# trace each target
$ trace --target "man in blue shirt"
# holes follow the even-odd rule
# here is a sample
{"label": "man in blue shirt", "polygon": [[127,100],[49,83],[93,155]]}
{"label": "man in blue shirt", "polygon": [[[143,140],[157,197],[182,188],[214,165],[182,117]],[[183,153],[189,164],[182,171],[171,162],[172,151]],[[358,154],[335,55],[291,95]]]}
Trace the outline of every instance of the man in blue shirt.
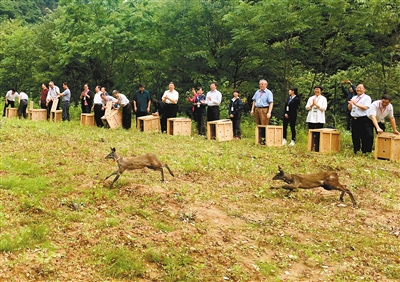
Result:
{"label": "man in blue shirt", "polygon": [[66,82],[64,82],[63,85],[64,91],[61,93],[58,92],[57,94],[58,98],[61,97],[62,97],[62,120],[65,121],[70,121],[70,116],[69,111],[70,105],[71,93]]}
{"label": "man in blue shirt", "polygon": [[255,121],[257,125],[268,125],[270,120],[273,107],[273,94],[268,88],[267,90],[268,82],[262,78],[259,83],[259,87],[260,89],[256,91],[252,99],[253,100],[251,112],[251,116],[255,116]]}
{"label": "man in blue shirt", "polygon": [[135,92],[133,102],[134,107],[134,111],[136,114],[136,127],[137,125],[137,121],[138,117],[146,116],[146,115],[150,113],[150,109],[151,103],[150,93],[146,90],[145,89],[145,85],[143,84],[139,84],[139,89]]}

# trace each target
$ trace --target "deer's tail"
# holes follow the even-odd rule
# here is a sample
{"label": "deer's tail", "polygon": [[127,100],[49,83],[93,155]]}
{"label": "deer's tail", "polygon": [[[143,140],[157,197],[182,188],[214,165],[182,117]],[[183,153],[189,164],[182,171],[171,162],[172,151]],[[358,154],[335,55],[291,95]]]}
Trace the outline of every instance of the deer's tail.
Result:
{"label": "deer's tail", "polygon": [[169,170],[170,176],[171,174],[174,178],[174,174],[173,173],[167,164],[163,164],[164,167],[167,168],[168,172]]}

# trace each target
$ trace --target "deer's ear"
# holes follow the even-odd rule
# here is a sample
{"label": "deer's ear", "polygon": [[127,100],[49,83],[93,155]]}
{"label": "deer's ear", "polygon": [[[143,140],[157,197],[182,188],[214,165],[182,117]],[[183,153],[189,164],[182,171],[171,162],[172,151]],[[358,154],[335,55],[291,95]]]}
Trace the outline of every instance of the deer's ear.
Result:
{"label": "deer's ear", "polygon": [[278,164],[278,168],[280,172],[282,169]]}
{"label": "deer's ear", "polygon": [[113,152],[115,152],[116,151],[114,147],[110,147]]}

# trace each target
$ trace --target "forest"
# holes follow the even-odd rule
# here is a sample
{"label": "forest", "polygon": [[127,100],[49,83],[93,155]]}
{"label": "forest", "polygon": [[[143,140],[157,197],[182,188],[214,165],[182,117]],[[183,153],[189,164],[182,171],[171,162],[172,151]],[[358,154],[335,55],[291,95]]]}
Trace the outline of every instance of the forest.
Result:
{"label": "forest", "polygon": [[276,109],[273,114],[279,118],[289,87],[297,87],[304,100],[310,96],[315,85],[322,85],[330,107],[329,114],[335,117],[343,109],[344,99],[340,88],[342,80],[349,79],[354,83],[364,83],[370,96],[375,100],[383,94],[394,95],[395,112],[398,101],[400,86],[400,0],[261,0],[257,1],[219,0],[29,0],[23,1],[5,0],[0,3],[0,94],[11,88],[26,92],[32,98],[37,100],[41,84],[51,80],[60,86],[64,81],[69,83],[74,102],[78,102],[83,83],[89,83],[92,89],[97,85],[106,86],[109,90],[117,88],[131,98],[139,83],[145,83],[152,96],[160,97],[170,81],[174,81],[181,95],[180,106],[185,104],[186,92],[197,86],[203,86],[207,92],[211,81],[217,81],[226,103],[234,89],[239,89],[244,100],[251,98],[261,78],[267,79],[274,96]]}

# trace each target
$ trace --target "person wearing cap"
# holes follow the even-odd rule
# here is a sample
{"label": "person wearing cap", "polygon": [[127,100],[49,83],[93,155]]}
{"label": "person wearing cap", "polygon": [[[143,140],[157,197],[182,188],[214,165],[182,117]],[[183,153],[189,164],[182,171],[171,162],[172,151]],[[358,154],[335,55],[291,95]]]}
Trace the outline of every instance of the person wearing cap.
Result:
{"label": "person wearing cap", "polygon": [[388,94],[384,94],[381,98],[381,100],[374,101],[371,105],[368,116],[371,120],[375,128],[377,133],[380,134],[384,132],[386,128],[385,123],[385,117],[388,116],[390,123],[395,134],[399,134],[399,132],[396,128],[396,123],[393,112],[393,107],[391,103],[392,97]]}
{"label": "person wearing cap", "polygon": [[28,95],[24,92],[20,92],[19,95],[19,99],[18,116],[20,119],[23,114],[24,119],[25,118],[27,117],[26,108],[27,110],[28,100]]}
{"label": "person wearing cap", "polygon": [[[327,100],[322,94],[323,89],[320,85],[314,87],[314,95],[309,98],[305,108],[309,111],[307,117],[306,121],[308,125],[309,130],[312,129],[320,129],[324,127],[325,121],[325,112],[327,108]],[[319,141],[320,133],[315,131],[312,135],[313,143],[316,147],[312,150],[319,151]]]}
{"label": "person wearing cap", "polygon": [[352,129],[351,127],[353,147],[355,155],[361,148],[362,153],[368,153],[372,152],[373,140],[374,133],[373,132],[373,124],[370,118],[368,118],[369,109],[371,106],[371,99],[369,95],[365,94],[365,86],[362,84],[357,84],[356,91],[357,95],[352,98],[348,103],[348,110],[351,111],[352,121]]}
{"label": "person wearing cap", "polygon": [[128,99],[124,94],[118,92],[120,91],[114,89],[112,93],[114,97],[118,99],[118,103],[120,107],[121,109],[122,107],[122,127],[125,129],[129,129],[131,128],[132,116],[132,110],[131,105]]}

